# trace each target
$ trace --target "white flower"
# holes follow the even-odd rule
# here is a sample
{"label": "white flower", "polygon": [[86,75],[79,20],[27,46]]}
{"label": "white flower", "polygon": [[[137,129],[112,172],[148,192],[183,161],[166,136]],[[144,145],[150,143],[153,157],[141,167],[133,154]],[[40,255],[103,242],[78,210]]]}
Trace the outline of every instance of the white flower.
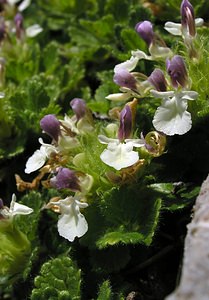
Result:
{"label": "white flower", "polygon": [[[182,37],[187,38],[189,35],[189,31],[185,32],[185,30],[183,30],[182,25],[181,23],[176,23],[168,21],[169,22],[166,22],[164,27],[166,31],[167,30],[170,33],[176,36],[184,36]],[[204,21],[202,18],[196,18],[195,21],[195,26],[198,27],[202,26]]]}
{"label": "white flower", "polygon": [[132,56],[136,58],[138,58],[138,60],[144,59],[147,60],[152,60],[165,59],[171,56],[172,54],[172,52],[168,47],[160,46],[156,44],[151,44],[149,48],[149,53],[152,55],[148,55],[144,52],[140,50],[131,51]]}
{"label": "white flower", "polygon": [[67,131],[68,129],[74,133],[77,134],[79,134],[79,130],[77,129],[76,122],[76,118],[71,117],[73,118],[71,118],[67,115],[65,113],[64,120],[59,120],[61,124],[64,127],[62,128],[61,129],[64,135],[66,133],[66,129]]}
{"label": "white flower", "polygon": [[39,142],[39,143],[43,145],[39,148],[41,149],[36,150],[32,156],[27,160],[26,164],[25,173],[29,174],[30,173],[35,171],[39,169],[44,165],[46,161],[50,156],[53,152],[57,153],[55,146],[48,144],[43,143],[43,141],[40,137]]}
{"label": "white flower", "polygon": [[119,139],[115,139],[109,138],[103,135],[99,135],[98,138],[101,144],[108,144],[107,149],[104,150],[100,156],[101,160],[106,164],[116,169],[117,170],[128,167],[134,164],[139,160],[139,156],[138,152],[133,151],[134,146],[135,147],[141,147],[145,145],[144,140],[140,139],[125,139],[123,143],[120,142]]}
{"label": "white flower", "polygon": [[33,209],[26,206],[22,204],[17,203],[16,200],[16,195],[14,194],[13,193],[12,198],[10,205],[10,208],[6,207],[4,207],[1,209],[0,210],[0,215],[1,215],[5,218],[12,218],[16,215],[25,215],[29,214],[33,212]]}
{"label": "white flower", "polygon": [[130,59],[126,61],[116,65],[114,69],[114,73],[117,73],[120,69],[124,69],[128,71],[129,72],[135,69],[136,66],[139,60],[137,57],[133,56],[132,55]]}
{"label": "white flower", "polygon": [[186,91],[176,92],[172,91],[166,92],[160,92],[153,90],[151,92],[154,97],[163,98],[161,106],[158,107],[154,115],[153,124],[156,130],[170,136],[177,134],[182,135],[189,131],[192,125],[191,114],[187,110],[188,105],[186,100],[194,100],[198,97],[198,93],[194,91]]}
{"label": "white flower", "polygon": [[35,24],[33,25],[32,25],[27,28],[26,29],[26,36],[32,38],[36,36],[43,31],[43,29],[40,25],[36,24]]}
{"label": "white flower", "polygon": [[[18,7],[18,11],[22,12],[24,10],[28,7],[30,6],[31,2],[31,0],[26,0],[22,1]],[[13,6],[20,1],[18,0],[7,0],[7,3],[12,6]]]}
{"label": "white flower", "polygon": [[87,203],[81,202],[74,197],[71,196],[66,198],[53,203],[52,201],[52,204],[59,206],[61,215],[60,215],[57,226],[58,228],[59,235],[63,237],[71,242],[77,237],[81,237],[82,236],[86,233],[88,229],[88,225],[86,219],[80,211],[80,208],[85,208],[89,205]]}

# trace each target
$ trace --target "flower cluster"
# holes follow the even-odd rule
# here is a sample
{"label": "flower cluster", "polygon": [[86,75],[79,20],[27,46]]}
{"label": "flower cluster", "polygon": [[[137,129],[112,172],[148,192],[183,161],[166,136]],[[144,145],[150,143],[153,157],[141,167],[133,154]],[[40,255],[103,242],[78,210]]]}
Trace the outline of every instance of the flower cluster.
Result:
{"label": "flower cluster", "polygon": [[45,188],[51,188],[56,189],[61,196],[53,197],[43,208],[50,209],[60,214],[57,225],[59,234],[63,237],[72,242],[75,238],[83,236],[88,231],[88,223],[82,212],[88,205],[94,201],[94,191],[99,187],[105,191],[108,188],[117,184],[123,184],[137,177],[138,172],[151,158],[162,154],[165,146],[165,136],[156,132],[146,134],[145,139],[142,133],[140,138],[138,138],[134,128],[137,100],[129,101],[122,110],[115,108],[115,112],[112,111],[112,118],[111,123],[104,127],[100,123],[94,121],[93,115],[83,99],[75,98],[69,103],[74,113],[72,116],[65,115],[64,119],[59,119],[54,115],[49,114],[43,117],[40,121],[40,125],[44,133],[52,139],[50,144],[44,142],[42,138],[39,138],[40,148],[36,150],[26,163],[25,173],[29,174],[39,170],[38,176],[34,179],[32,183],[25,182],[16,174],[17,187],[19,191],[36,188],[39,186],[40,181]]}
{"label": "flower cluster", "polygon": [[[136,24],[135,29],[137,33],[147,44],[149,55],[140,50],[132,50],[130,59],[115,66],[113,80],[120,88],[120,93],[107,95],[106,99],[126,104],[122,107],[113,107],[109,114],[107,123],[95,121],[94,116],[83,99],[75,98],[70,103],[72,115],[65,115],[63,120],[52,114],[45,115],[40,121],[40,126],[43,132],[51,138],[51,143],[46,143],[39,137],[40,148],[36,150],[26,163],[25,173],[29,174],[38,171],[39,173],[32,183],[25,182],[17,175],[17,186],[20,191],[36,188],[41,182],[44,187],[57,190],[58,196],[51,199],[44,207],[60,214],[57,225],[59,234],[71,242],[77,237],[81,237],[88,231],[88,224],[84,215],[83,210],[94,203],[94,199],[98,196],[97,191],[105,191],[114,186],[129,183],[139,178],[139,170],[151,162],[152,158],[163,155],[166,143],[166,136],[183,135],[191,129],[192,119],[188,107],[188,100],[195,100],[199,96],[196,91],[191,90],[192,84],[184,58],[178,54],[173,53],[166,45],[164,41],[154,32],[152,23],[145,20]],[[183,0],[181,7],[182,24],[166,23],[165,27],[168,31],[177,35],[180,31],[190,56],[194,51],[193,41],[196,35],[195,23],[200,25],[201,21],[195,21],[193,9],[188,0]],[[162,100],[160,105],[155,111],[152,122],[154,128],[144,136],[144,132],[138,133],[135,127],[136,113],[139,99],[149,97]],[[164,71],[156,67],[149,76],[134,71],[140,59],[159,61],[161,66],[165,66]]]}
{"label": "flower cluster", "polygon": [[[122,93],[110,94],[105,98],[115,101],[126,101],[134,98],[142,98],[152,96],[163,99],[160,107],[158,107],[153,118],[153,125],[156,130],[170,136],[177,134],[180,135],[184,134],[190,130],[192,125],[191,115],[188,110],[188,100],[194,100],[198,98],[198,93],[190,90],[192,83],[188,75],[185,62],[182,56],[173,53],[158,36],[154,33],[152,24],[148,20],[137,23],[135,29],[138,34],[146,43],[148,47],[150,56],[140,50],[134,50],[130,59],[115,66],[114,70],[115,74],[113,79],[115,83],[119,85]],[[183,0],[181,6],[181,13],[182,21],[180,25],[172,22],[168,22],[164,25],[166,30],[175,35],[181,35],[188,50],[190,57],[196,57],[196,54],[193,43],[196,36],[196,26],[203,25],[203,19],[194,19],[194,11],[191,3],[187,0]],[[157,67],[149,76],[136,72],[132,72],[137,66],[138,61],[142,59],[158,61],[158,60],[165,61],[166,74]]]}

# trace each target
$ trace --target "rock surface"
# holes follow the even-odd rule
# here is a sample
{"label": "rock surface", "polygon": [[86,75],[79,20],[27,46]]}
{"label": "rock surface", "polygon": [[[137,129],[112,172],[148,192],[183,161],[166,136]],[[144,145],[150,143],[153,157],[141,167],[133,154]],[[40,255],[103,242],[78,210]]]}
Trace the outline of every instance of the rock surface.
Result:
{"label": "rock surface", "polygon": [[182,272],[179,286],[176,289],[173,293],[165,298],[165,300],[209,300],[209,175],[203,183],[199,194],[196,200],[194,208],[194,213],[192,221],[188,226],[188,230],[185,242],[184,254]]}

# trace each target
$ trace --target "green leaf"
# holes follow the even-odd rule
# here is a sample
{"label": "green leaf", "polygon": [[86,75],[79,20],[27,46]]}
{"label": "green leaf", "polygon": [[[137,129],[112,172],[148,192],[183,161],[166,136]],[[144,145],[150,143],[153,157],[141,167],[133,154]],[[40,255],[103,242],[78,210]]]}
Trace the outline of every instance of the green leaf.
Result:
{"label": "green leaf", "polygon": [[194,187],[181,182],[176,184],[174,183],[161,183],[151,184],[149,187],[158,193],[158,195],[162,198],[163,208],[164,209],[168,210],[173,211],[180,209],[182,209],[187,206],[192,204],[199,193],[200,187],[196,186],[197,187]]}
{"label": "green leaf", "polygon": [[33,213],[32,213],[28,215],[18,215],[16,218],[16,223],[18,224],[18,228],[20,228],[27,236],[31,242],[33,242],[37,243],[38,235],[38,231],[37,233],[38,228],[38,224],[40,217],[40,211],[43,205],[43,196],[42,194],[38,192],[33,191],[22,197],[20,201],[17,201],[33,209]]}
{"label": "green leaf", "polygon": [[129,7],[130,5],[129,1],[125,0],[121,1],[122,0],[107,0],[109,1],[105,1],[105,13],[107,14],[111,14],[115,17],[115,21],[118,22],[127,22],[128,18]]}
{"label": "green leaf", "polygon": [[52,41],[44,48],[43,53],[43,62],[44,66],[46,69],[47,73],[52,73],[60,64],[61,63],[59,57],[59,44],[54,41]]}
{"label": "green leaf", "polygon": [[111,15],[106,15],[104,16],[100,19],[95,21],[85,20],[80,20],[80,23],[82,26],[84,28],[89,32],[97,39],[101,42],[108,41],[108,43],[110,39],[114,39],[114,33],[113,29],[115,21],[113,16],[110,14]]}
{"label": "green leaf", "polygon": [[34,281],[35,288],[32,290],[31,300],[60,299],[65,299],[80,300],[80,286],[81,282],[80,271],[69,257],[65,256],[60,256],[60,257],[52,259],[42,265],[40,272],[40,275],[37,276]]}
{"label": "green leaf", "polygon": [[103,282],[99,288],[99,290],[97,300],[109,300],[113,299],[112,296],[113,298],[113,294],[112,294],[110,282],[107,280]]}
{"label": "green leaf", "polygon": [[154,193],[150,190],[146,188],[140,188],[139,186],[131,187],[113,188],[111,191],[105,192],[101,202],[101,210],[107,223],[109,224],[104,235],[97,240],[97,246],[101,249],[110,245],[115,245],[120,243],[125,244],[133,243],[131,244],[141,243],[146,245],[150,245],[158,222],[161,205],[161,199]]}
{"label": "green leaf", "polygon": [[126,266],[130,260],[130,255],[129,250],[127,246],[118,245],[116,246],[107,247],[104,249],[99,250],[97,249],[93,250],[90,252],[91,256],[91,262],[93,266],[93,267],[96,271],[104,274],[107,273],[116,273],[118,272]]}
{"label": "green leaf", "polygon": [[145,43],[138,35],[133,29],[126,28],[121,31],[121,37],[123,45],[124,45],[125,51],[129,51],[139,49],[146,52],[146,48],[147,48]]}
{"label": "green leaf", "polygon": [[37,44],[33,44],[29,45],[20,43],[12,46],[14,47],[8,51],[8,49],[5,49],[5,56],[7,60],[6,79],[12,80],[13,82],[20,83],[37,73],[39,67],[41,51],[40,50],[40,46]]}

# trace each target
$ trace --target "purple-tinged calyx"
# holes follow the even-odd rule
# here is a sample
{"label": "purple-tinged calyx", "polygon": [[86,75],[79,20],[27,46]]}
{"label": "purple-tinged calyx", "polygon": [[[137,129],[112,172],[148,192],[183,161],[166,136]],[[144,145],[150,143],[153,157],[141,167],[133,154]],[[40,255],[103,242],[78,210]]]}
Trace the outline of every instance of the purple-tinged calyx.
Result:
{"label": "purple-tinged calyx", "polygon": [[152,23],[148,21],[144,21],[136,24],[135,29],[136,31],[139,35],[147,44],[149,46],[151,45],[154,39],[154,35]]}
{"label": "purple-tinged calyx", "polygon": [[152,84],[157,91],[161,91],[162,92],[166,91],[167,87],[167,85],[163,72],[159,69],[155,69],[150,75],[147,80],[148,82]]}
{"label": "purple-tinged calyx", "polygon": [[17,38],[21,38],[22,35],[24,31],[23,24],[23,16],[19,13],[17,13],[14,18],[15,25],[16,29],[16,34]]}
{"label": "purple-tinged calyx", "polygon": [[121,112],[120,113],[120,124],[118,132],[118,139],[121,141],[126,140],[124,139],[130,138],[132,131],[132,113],[131,109],[129,105],[125,105],[125,106]]}
{"label": "purple-tinged calyx", "polygon": [[188,27],[189,33],[190,35],[194,37],[196,33],[195,20],[194,11],[193,7],[189,1],[187,0],[183,0],[181,4],[180,12],[181,14],[181,20],[182,28],[187,30]]}
{"label": "purple-tinged calyx", "polygon": [[60,167],[56,176],[52,178],[51,177],[50,183],[52,187],[59,189],[70,189],[73,191],[80,191],[80,189],[79,180],[74,171],[71,170],[67,168]]}
{"label": "purple-tinged calyx", "polygon": [[125,69],[121,68],[115,74],[113,78],[113,81],[118,85],[121,87],[125,87],[131,89],[131,90],[135,90],[136,88],[136,82],[137,82],[134,76]]}
{"label": "purple-tinged calyx", "polygon": [[84,100],[79,98],[74,98],[74,99],[70,101],[70,105],[76,115],[77,120],[79,120],[85,116],[86,112],[86,104]]}
{"label": "purple-tinged calyx", "polygon": [[57,142],[58,140],[58,138],[61,132],[60,129],[60,124],[56,117],[52,114],[48,114],[41,119],[40,124],[41,127],[43,131],[49,135],[49,136]]}
{"label": "purple-tinged calyx", "polygon": [[179,85],[183,87],[185,87],[186,86],[188,82],[188,78],[186,68],[184,61],[182,57],[178,55],[175,55],[171,60],[167,59],[166,62],[166,68],[169,75],[171,79],[172,84],[174,88],[178,88]]}

